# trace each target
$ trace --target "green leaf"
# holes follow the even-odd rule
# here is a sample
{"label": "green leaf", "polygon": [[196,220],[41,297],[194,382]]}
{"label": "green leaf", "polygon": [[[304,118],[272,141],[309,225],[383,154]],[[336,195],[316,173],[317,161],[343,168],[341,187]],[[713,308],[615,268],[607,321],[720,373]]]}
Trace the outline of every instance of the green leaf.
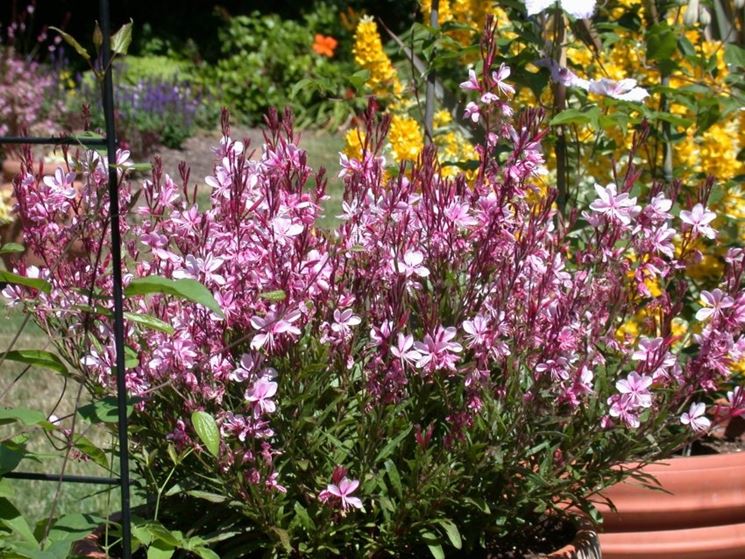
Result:
{"label": "green leaf", "polygon": [[207,449],[213,456],[218,456],[219,451],[220,437],[219,430],[213,417],[208,413],[201,411],[197,411],[192,414],[191,418],[192,424],[196,433]]}
{"label": "green leaf", "polygon": [[148,315],[136,313],[124,312],[124,318],[128,321],[139,324],[151,329],[160,331],[171,335],[174,331],[174,328],[169,324],[155,317]]}
{"label": "green leaf", "polygon": [[671,27],[665,22],[661,22],[650,27],[646,34],[646,40],[647,46],[646,55],[649,60],[654,60],[659,62],[667,60],[673,55],[677,48],[677,35]]}
{"label": "green leaf", "polygon": [[56,27],[51,26],[47,28],[49,29],[58,32],[62,37],[64,41],[74,48],[74,50],[88,62],[90,63],[91,57],[87,50],[78,43],[76,39],[67,33]]}
{"label": "green leaf", "polygon": [[310,517],[307,511],[300,502],[296,501],[294,504],[294,509],[296,517],[302,526],[310,533],[314,533],[316,529],[315,523],[313,521]]}
{"label": "green leaf", "polygon": [[133,21],[131,18],[129,23],[123,25],[111,38],[111,50],[115,53],[121,55],[126,55],[132,40],[132,35]]}
{"label": "green leaf", "polygon": [[64,375],[68,374],[67,368],[57,355],[47,351],[31,349],[26,349],[22,350],[15,350],[2,354],[6,360],[41,366],[58,372]]}
{"label": "green leaf", "polygon": [[18,509],[6,498],[0,498],[0,524],[5,526],[24,540],[37,548],[39,545],[30,526]]}
{"label": "green leaf", "polygon": [[286,293],[282,290],[275,290],[260,294],[261,298],[271,301],[282,301],[286,299]]}
{"label": "green leaf", "polygon": [[281,528],[272,525],[271,529],[277,536],[282,546],[287,553],[292,553],[292,547],[290,542],[289,535],[287,531]]}
{"label": "green leaf", "polygon": [[0,497],[5,498],[10,498],[14,497],[15,493],[14,488],[10,480],[4,478],[0,478]]}
{"label": "green leaf", "polygon": [[208,492],[204,491],[195,490],[186,491],[187,495],[214,503],[222,503],[226,501],[227,497],[223,495]]}
{"label": "green leaf", "polygon": [[402,496],[402,486],[399,473],[394,463],[390,460],[386,460],[385,464],[385,468],[389,479],[394,490],[399,498],[403,497]]}
{"label": "green leaf", "polygon": [[156,541],[149,546],[147,550],[147,559],[170,559],[173,555],[175,551],[175,547],[161,541]]}
{"label": "green leaf", "polygon": [[50,293],[52,288],[50,283],[44,279],[36,278],[30,278],[6,271],[0,271],[0,282],[4,282],[16,285],[19,285],[39,290],[45,293]]}
{"label": "green leaf", "polygon": [[555,126],[567,124],[588,124],[598,119],[601,113],[597,107],[593,107],[588,109],[567,109],[554,116],[549,123],[551,126]]}
{"label": "green leaf", "polygon": [[[101,399],[81,407],[77,409],[78,414],[85,419],[93,423],[118,423],[118,402],[117,398],[112,396]],[[126,410],[127,416],[130,416],[133,410],[134,404],[138,402],[139,398],[131,397],[127,399]]]}
{"label": "green leaf", "polygon": [[394,438],[389,441],[381,450],[375,459],[375,464],[388,458],[403,440],[408,436],[411,431],[412,427],[408,427],[405,429]]}
{"label": "green leaf", "polygon": [[79,541],[91,533],[98,527],[106,522],[104,518],[90,514],[72,513],[63,516],[57,519],[49,533],[48,540],[55,541]]}
{"label": "green leaf", "polygon": [[202,559],[220,559],[220,556],[209,548],[203,546],[199,546],[192,549],[191,551],[197,555]]}
{"label": "green leaf", "polygon": [[745,49],[733,43],[727,43],[725,47],[725,52],[724,59],[727,64],[739,67],[745,68]]}
{"label": "green leaf", "polygon": [[23,459],[29,454],[24,446],[15,443],[11,441],[0,442],[0,475],[1,475],[14,470]]}
{"label": "green leaf", "polygon": [[437,521],[444,530],[450,542],[456,549],[460,550],[462,547],[462,539],[456,524],[452,521],[448,519],[439,519]]}
{"label": "green leaf", "polygon": [[73,446],[82,453],[89,457],[92,461],[103,468],[108,468],[108,462],[106,453],[87,438],[81,435],[75,435],[73,439]]}
{"label": "green leaf", "polygon": [[51,428],[52,424],[48,422],[47,417],[39,411],[25,408],[0,408],[0,425],[12,423],[18,421],[28,426],[32,426],[40,424],[47,424]]}
{"label": "green leaf", "polygon": [[427,546],[430,552],[434,559],[445,559],[445,555],[443,549],[437,536],[431,532],[425,531],[421,534],[424,542]]}
{"label": "green leaf", "polygon": [[174,280],[157,276],[146,276],[148,277],[137,278],[131,281],[129,285],[125,288],[125,296],[131,296],[142,295],[159,293],[172,295],[178,297],[200,304],[209,309],[219,316],[224,316],[217,302],[211,292],[202,284],[196,280],[187,278]]}
{"label": "green leaf", "polygon": [[6,243],[0,247],[0,255],[18,253],[23,253],[25,249],[22,244],[14,243]]}

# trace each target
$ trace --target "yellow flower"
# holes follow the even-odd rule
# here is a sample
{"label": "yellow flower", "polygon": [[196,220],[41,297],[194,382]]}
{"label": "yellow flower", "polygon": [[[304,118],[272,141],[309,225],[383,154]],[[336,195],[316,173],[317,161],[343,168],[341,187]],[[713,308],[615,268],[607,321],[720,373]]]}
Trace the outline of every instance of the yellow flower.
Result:
{"label": "yellow flower", "polygon": [[422,132],[416,120],[410,117],[403,115],[393,115],[391,122],[390,131],[388,137],[396,162],[400,162],[406,160],[412,161],[416,160],[423,147],[423,137]]}
{"label": "yellow flower", "polygon": [[375,22],[372,17],[366,16],[360,19],[355,34],[355,43],[353,49],[356,63],[364,69],[368,70],[370,74],[368,85],[376,95],[392,95],[396,97],[400,96],[402,89],[401,83],[389,57],[385,54],[380,36]]}
{"label": "yellow flower", "polygon": [[345,147],[343,152],[347,157],[359,160],[362,160],[362,151],[364,146],[365,134],[361,129],[354,128],[347,131],[345,137]]}

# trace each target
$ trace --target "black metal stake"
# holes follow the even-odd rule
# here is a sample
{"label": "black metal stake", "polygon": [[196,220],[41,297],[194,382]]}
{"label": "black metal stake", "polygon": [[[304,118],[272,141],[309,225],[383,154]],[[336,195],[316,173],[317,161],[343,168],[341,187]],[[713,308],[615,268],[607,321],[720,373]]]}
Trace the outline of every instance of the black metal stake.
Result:
{"label": "black metal stake", "polygon": [[87,147],[106,146],[109,183],[111,236],[112,244],[111,248],[113,283],[114,313],[114,340],[116,355],[115,369],[117,380],[118,432],[120,467],[120,478],[106,477],[66,475],[14,471],[6,473],[2,477],[27,480],[112,485],[120,485],[121,496],[122,559],[131,559],[131,517],[128,442],[127,398],[125,370],[123,303],[121,260],[121,245],[118,182],[116,162],[116,141],[114,117],[114,104],[111,60],[110,21],[109,0],[99,0],[100,17],[103,39],[102,44],[101,61],[104,77],[101,87],[106,133],[106,138],[84,136],[54,137],[26,137],[12,136],[0,137],[0,144],[69,145],[81,145]]}
{"label": "black metal stake", "polygon": [[103,108],[105,117],[109,182],[110,210],[114,313],[114,338],[116,355],[117,394],[118,416],[118,435],[120,454],[121,520],[122,528],[122,558],[129,559],[131,555],[131,525],[129,479],[127,420],[127,396],[125,372],[123,298],[121,260],[121,246],[118,181],[116,163],[116,144],[113,97],[113,86],[111,62],[110,23],[109,4],[108,0],[100,0],[100,13],[103,38],[102,49],[102,62],[105,73],[102,88]]}

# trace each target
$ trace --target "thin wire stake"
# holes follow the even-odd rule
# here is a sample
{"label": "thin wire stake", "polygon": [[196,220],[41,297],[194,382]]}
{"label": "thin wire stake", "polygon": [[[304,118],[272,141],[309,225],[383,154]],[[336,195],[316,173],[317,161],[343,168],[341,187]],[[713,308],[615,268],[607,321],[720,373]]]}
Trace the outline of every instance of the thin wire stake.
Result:
{"label": "thin wire stake", "polygon": [[127,397],[125,373],[123,300],[121,260],[121,246],[118,183],[116,164],[116,144],[113,95],[113,84],[111,62],[110,23],[109,4],[108,0],[100,0],[100,14],[103,39],[102,48],[102,63],[105,71],[102,92],[106,131],[109,184],[112,264],[114,311],[114,337],[116,356],[117,395],[118,405],[118,437],[120,456],[120,467],[122,546],[122,559],[131,559],[131,527],[127,424]]}

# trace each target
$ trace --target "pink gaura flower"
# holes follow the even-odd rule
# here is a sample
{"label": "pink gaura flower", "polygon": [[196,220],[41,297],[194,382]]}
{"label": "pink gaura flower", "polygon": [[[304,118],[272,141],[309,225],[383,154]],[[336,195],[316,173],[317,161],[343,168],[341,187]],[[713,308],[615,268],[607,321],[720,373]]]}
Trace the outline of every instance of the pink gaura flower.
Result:
{"label": "pink gaura flower", "polygon": [[473,102],[469,102],[466,106],[464,113],[464,117],[471,120],[474,123],[478,123],[480,116],[480,110],[477,104]]}
{"label": "pink gaura flower", "polygon": [[636,205],[636,198],[629,197],[627,193],[617,194],[616,185],[611,183],[604,188],[596,184],[595,189],[599,198],[589,205],[592,210],[605,216],[612,220],[619,222],[625,225],[629,225],[631,221],[640,211],[640,206]]}
{"label": "pink gaura flower", "polygon": [[617,380],[616,386],[617,390],[623,395],[627,395],[629,399],[629,404],[636,407],[647,408],[651,407],[652,403],[652,396],[649,391],[649,387],[651,386],[653,381],[652,377],[645,375],[641,375],[635,372],[631,372],[626,379]]}
{"label": "pink gaura flower", "polygon": [[469,91],[480,91],[481,87],[478,81],[476,73],[473,69],[469,69],[468,73],[469,77],[467,81],[460,83],[459,87],[464,90]]}
{"label": "pink gaura flower", "polygon": [[424,260],[424,256],[420,251],[410,250],[405,253],[402,261],[397,261],[397,268],[399,272],[407,277],[407,278],[415,275],[423,278],[429,276],[429,270],[422,264]]}
{"label": "pink gaura flower", "polygon": [[421,354],[414,349],[414,341],[413,336],[399,333],[397,339],[397,343],[395,346],[391,346],[391,353],[405,363],[412,364],[416,363],[421,358]]}
{"label": "pink gaura flower", "polygon": [[50,190],[53,195],[60,196],[69,200],[76,198],[76,192],[73,186],[76,174],[72,172],[66,173],[60,168],[57,168],[53,177],[49,176],[44,177],[43,182]]}
{"label": "pink gaura flower", "polygon": [[462,352],[463,349],[460,343],[450,341],[455,338],[457,333],[454,327],[443,328],[439,326],[433,335],[427,334],[422,342],[416,342],[415,347],[421,356],[416,365],[417,368],[424,368],[430,372],[443,368],[451,370],[455,370],[455,364],[460,357],[456,354]]}
{"label": "pink gaura flower", "polygon": [[724,293],[721,289],[717,288],[710,292],[705,290],[701,291],[701,300],[704,306],[698,310],[695,316],[697,320],[702,321],[712,318],[716,318],[722,315],[722,310],[732,307],[735,303],[734,299]]}
{"label": "pink gaura flower", "polygon": [[328,485],[326,489],[320,492],[318,497],[320,501],[331,506],[340,508],[345,512],[352,508],[363,510],[363,505],[361,500],[357,497],[350,496],[359,486],[359,480],[350,479],[346,477],[346,469],[337,465],[332,476],[332,483]]}
{"label": "pink gaura flower", "polygon": [[469,348],[485,344],[487,342],[489,333],[489,319],[477,314],[472,320],[465,320],[462,325],[463,329],[466,333],[469,340]]}
{"label": "pink gaura flower", "polygon": [[271,400],[276,394],[278,387],[278,383],[271,380],[265,377],[259,379],[246,391],[244,396],[247,402],[253,405],[255,417],[275,412],[276,408],[275,402]]}
{"label": "pink gaura flower", "polygon": [[510,76],[511,72],[510,68],[506,64],[502,63],[498,69],[492,72],[492,78],[500,94],[507,96],[508,95],[513,95],[515,91],[514,87],[508,84],[504,81]]}
{"label": "pink gaura flower", "polygon": [[342,311],[338,310],[335,310],[333,315],[334,321],[331,326],[332,331],[343,336],[351,335],[351,327],[359,325],[361,322],[361,318],[353,313],[352,309],[346,309]]}
{"label": "pink gaura flower", "polygon": [[624,394],[622,395],[616,395],[609,398],[610,407],[609,414],[612,417],[620,419],[625,425],[631,428],[638,428],[640,425],[639,417],[636,412],[636,407],[633,403],[632,397],[628,394]]}
{"label": "pink gaura flower", "polygon": [[287,334],[297,336],[301,333],[300,329],[293,324],[302,316],[300,310],[294,310],[279,318],[274,311],[270,311],[264,318],[256,316],[250,319],[251,325],[260,332],[251,340],[251,349],[258,350],[267,345],[270,350],[274,348],[275,336],[282,334]]}
{"label": "pink gaura flower", "polygon": [[680,212],[680,219],[684,224],[683,229],[690,230],[694,236],[702,236],[709,239],[715,239],[718,232],[709,225],[716,217],[715,213],[708,210],[700,202],[693,207],[691,211],[684,210]]}
{"label": "pink gaura flower", "polygon": [[681,415],[680,420],[682,424],[690,426],[693,431],[699,432],[707,430],[711,425],[711,421],[707,418],[705,416],[706,407],[704,403],[700,402],[698,403],[692,403],[688,412],[685,412]]}

